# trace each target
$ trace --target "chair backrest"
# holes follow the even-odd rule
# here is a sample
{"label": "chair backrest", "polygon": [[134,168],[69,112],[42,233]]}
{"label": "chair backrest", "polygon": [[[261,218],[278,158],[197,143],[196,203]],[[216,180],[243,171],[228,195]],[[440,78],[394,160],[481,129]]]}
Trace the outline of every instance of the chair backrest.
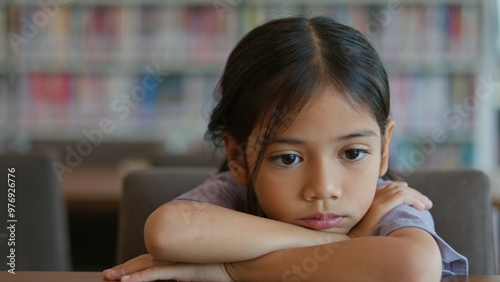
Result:
{"label": "chair backrest", "polygon": [[[482,172],[469,170],[457,170],[453,171],[423,171],[414,173],[406,177],[410,185],[426,194],[433,201],[434,207],[430,210],[434,218],[437,232],[447,243],[469,259],[471,274],[490,274],[494,273],[491,208],[488,179]],[[167,168],[155,168],[131,173],[125,178],[122,205],[121,204],[118,234],[117,263],[121,263],[136,256],[147,252],[144,245],[143,232],[143,226],[149,214],[162,204],[171,200],[182,193],[193,188],[209,177],[212,168],[192,168],[186,167],[180,168],[171,167]]]}
{"label": "chair backrest", "polygon": [[[68,219],[66,207],[61,191],[60,184],[52,167],[52,159],[44,156],[34,156],[0,155],[0,180],[1,184],[0,199],[0,205],[2,209],[2,226],[14,224],[15,229],[12,233],[4,227],[0,230],[0,269],[4,270],[12,268],[6,263],[10,263],[11,259],[6,257],[11,254],[10,248],[15,247],[15,270],[46,271],[71,271],[71,263]],[[7,191],[8,178],[15,180],[15,191]],[[8,218],[7,207],[8,203],[14,204],[13,209],[14,218]],[[13,235],[15,239],[15,246],[9,246],[8,241]],[[15,167],[15,172],[9,177],[7,168]],[[16,219],[18,222],[7,222],[8,219]],[[11,196],[7,194],[13,192]]]}
{"label": "chair backrest", "polygon": [[420,191],[432,200],[434,205],[430,211],[434,218],[436,231],[445,241],[457,251],[469,259],[469,274],[494,274],[494,258],[492,216],[491,209],[492,205],[489,187],[489,181],[486,175],[480,171],[470,170],[452,170],[448,171],[418,171],[404,178],[410,186]]}
{"label": "chair backrest", "polygon": [[117,263],[122,263],[136,256],[147,252],[144,242],[143,227],[148,216],[157,208],[163,204],[172,200],[183,193],[194,188],[210,177],[211,173],[215,172],[216,168],[206,167],[161,167],[131,172],[124,178],[122,202],[120,206],[118,226],[116,259]]}

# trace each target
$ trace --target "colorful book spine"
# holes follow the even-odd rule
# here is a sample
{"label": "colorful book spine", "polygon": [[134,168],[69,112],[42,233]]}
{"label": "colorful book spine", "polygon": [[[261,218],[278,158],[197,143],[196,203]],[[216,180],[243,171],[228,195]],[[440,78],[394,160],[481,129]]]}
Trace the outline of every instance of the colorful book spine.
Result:
{"label": "colorful book spine", "polygon": [[[0,74],[0,103],[14,103],[17,112],[6,119],[14,120],[33,138],[65,138],[73,140],[81,138],[81,129],[96,127],[102,119],[111,119],[116,128],[112,135],[118,138],[133,140],[139,137],[160,140],[171,130],[181,131],[185,127],[193,129],[189,139],[194,139],[203,130],[214,102],[213,93],[218,76],[230,51],[242,36],[256,26],[274,18],[292,15],[327,15],[356,28],[365,34],[379,52],[389,72],[392,92],[393,116],[398,122],[396,133],[402,142],[401,150],[409,152],[416,147],[414,139],[426,139],[435,129],[444,129],[449,136],[446,142],[456,144],[455,153],[463,157],[449,162],[461,164],[471,158],[470,142],[474,113],[464,113],[459,109],[473,98],[475,69],[478,61],[481,23],[480,5],[468,3],[458,4],[403,4],[396,10],[390,10],[386,4],[304,4],[293,6],[271,1],[264,4],[246,3],[220,10],[211,3],[194,5],[108,4],[81,5],[76,1],[60,7],[44,25],[35,25],[33,21],[37,14],[46,12],[35,1],[25,5],[0,6],[0,63],[3,57],[12,66],[13,70],[4,69]],[[166,72],[157,77],[155,88],[139,89],[150,74],[143,70],[148,66],[157,66]],[[1,95],[2,75],[12,71],[15,78],[5,93],[9,93],[9,100]],[[28,40],[11,46],[12,33]],[[438,144],[441,149],[436,155],[449,153],[443,144]],[[413,140],[405,140],[404,136],[414,136]],[[437,164],[434,160],[429,159],[429,164]]]}

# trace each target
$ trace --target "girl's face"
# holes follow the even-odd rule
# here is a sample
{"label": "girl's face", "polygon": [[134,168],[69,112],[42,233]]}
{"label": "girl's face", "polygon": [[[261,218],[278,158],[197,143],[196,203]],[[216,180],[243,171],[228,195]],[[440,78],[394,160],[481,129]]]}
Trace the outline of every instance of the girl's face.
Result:
{"label": "girl's face", "polygon": [[[261,207],[269,218],[313,229],[345,234],[364,216],[371,204],[375,194],[378,178],[386,173],[388,160],[388,148],[394,122],[389,121],[383,138],[378,124],[369,112],[356,110],[334,91],[329,88],[311,100],[288,127],[274,134],[265,151],[254,186],[255,192]],[[234,159],[228,164],[238,180],[244,185],[248,185],[248,173],[240,167],[241,161]],[[255,166],[258,150],[247,150],[247,159],[251,169]],[[256,129],[249,138],[249,145],[254,144],[258,138]]]}

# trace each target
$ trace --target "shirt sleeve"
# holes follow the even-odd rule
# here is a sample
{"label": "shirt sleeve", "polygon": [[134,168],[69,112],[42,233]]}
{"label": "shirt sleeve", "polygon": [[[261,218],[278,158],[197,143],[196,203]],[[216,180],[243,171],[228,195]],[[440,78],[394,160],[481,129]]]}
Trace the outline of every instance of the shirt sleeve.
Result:
{"label": "shirt sleeve", "polygon": [[462,255],[457,252],[440,237],[436,233],[434,227],[434,222],[430,212],[428,210],[420,211],[410,206],[404,204],[397,207],[384,217],[375,230],[374,235],[379,236],[386,236],[395,231],[402,228],[411,227],[423,229],[433,236],[437,243],[441,253],[443,266],[442,271],[442,275],[468,275],[468,260]]}
{"label": "shirt sleeve", "polygon": [[227,172],[218,173],[205,181],[197,187],[179,196],[174,200],[188,200],[208,203],[243,212],[247,212],[246,199],[246,187],[238,183],[231,172],[227,170]]}

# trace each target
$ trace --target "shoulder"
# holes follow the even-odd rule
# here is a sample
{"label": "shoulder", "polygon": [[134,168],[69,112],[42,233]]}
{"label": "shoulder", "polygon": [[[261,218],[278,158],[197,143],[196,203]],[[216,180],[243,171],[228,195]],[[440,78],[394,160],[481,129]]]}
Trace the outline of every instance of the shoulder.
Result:
{"label": "shoulder", "polygon": [[443,275],[468,275],[468,262],[466,258],[457,252],[436,233],[434,226],[434,222],[431,214],[428,210],[420,211],[408,205],[400,205],[387,214],[384,218],[378,225],[373,235],[378,236],[386,236],[395,231],[404,228],[419,228],[429,233],[435,240],[440,250],[443,264]]}
{"label": "shoulder", "polygon": [[405,227],[416,227],[424,229],[430,233],[435,233],[434,229],[434,222],[432,216],[428,210],[420,211],[410,206],[406,205],[400,205],[387,214],[378,225],[375,231],[375,235],[385,236],[398,229]]}

